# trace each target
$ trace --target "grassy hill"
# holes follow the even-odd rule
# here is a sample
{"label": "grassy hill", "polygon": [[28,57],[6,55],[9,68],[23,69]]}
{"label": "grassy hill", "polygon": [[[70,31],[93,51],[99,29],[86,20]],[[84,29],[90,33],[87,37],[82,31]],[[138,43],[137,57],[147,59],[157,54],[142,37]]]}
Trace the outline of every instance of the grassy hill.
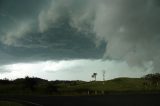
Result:
{"label": "grassy hill", "polygon": [[[93,81],[89,82],[81,81],[48,81],[43,79],[37,78],[28,78],[30,77],[22,79],[17,79],[13,81],[6,80],[1,80],[0,83],[0,94],[14,94],[33,95],[89,95],[95,95],[95,94],[99,95],[113,93],[134,93],[154,92],[160,92],[160,85],[153,85],[150,80],[146,80],[143,78],[118,78],[110,80],[104,81]],[[147,83],[148,85],[145,84]]]}
{"label": "grassy hill", "polygon": [[102,94],[117,93],[136,93],[134,92],[138,93],[153,92],[160,92],[160,86],[148,85],[146,87],[145,82],[150,83],[150,81],[147,81],[142,78],[118,78],[114,79],[106,81],[97,81],[87,82],[71,86],[70,85],[63,87],[65,86],[61,86],[59,90],[62,92],[78,93],[83,94],[96,94],[94,93],[98,94]]}

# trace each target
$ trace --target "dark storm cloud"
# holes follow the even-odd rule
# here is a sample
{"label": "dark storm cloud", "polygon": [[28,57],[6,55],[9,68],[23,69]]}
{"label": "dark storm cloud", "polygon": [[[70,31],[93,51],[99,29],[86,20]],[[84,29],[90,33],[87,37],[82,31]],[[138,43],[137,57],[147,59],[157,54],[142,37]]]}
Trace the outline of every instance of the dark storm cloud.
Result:
{"label": "dark storm cloud", "polygon": [[[107,42],[106,51],[103,57],[107,59],[112,59],[126,61],[130,66],[134,66],[145,67],[146,65],[150,66],[153,65],[154,69],[153,70],[157,72],[159,71],[160,55],[160,42],[159,44],[160,36],[160,29],[159,31],[160,25],[160,2],[157,0],[113,0],[93,0],[81,1],[81,2],[73,0],[61,0],[53,2],[54,7],[52,6],[40,14],[39,19],[39,27],[41,32],[47,31],[49,27],[55,23],[58,19],[67,15],[70,20],[70,25],[74,28],[78,29],[78,31],[86,31],[95,33],[97,40],[101,41],[102,39]],[[51,20],[52,24],[48,24]],[[100,42],[96,42],[97,44]]]}
{"label": "dark storm cloud", "polygon": [[23,3],[15,0],[15,2],[1,1],[0,17],[1,23],[0,27],[1,27],[0,35],[1,37],[1,54],[6,54],[12,57],[25,58],[29,60],[48,59],[53,59],[96,58],[101,58],[102,56],[106,59],[119,60],[125,61],[131,66],[137,66],[141,67],[152,66],[154,67],[153,71],[159,71],[160,55],[160,29],[160,4],[159,0],[64,0],[38,1],[26,1]]}
{"label": "dark storm cloud", "polygon": [[160,54],[160,29],[159,31],[160,25],[160,8],[159,1],[157,0],[123,0],[115,1],[109,0],[107,1],[103,1],[103,2],[99,4],[99,8],[96,10],[98,11],[95,19],[94,30],[97,34],[96,35],[100,38],[106,39],[107,45],[105,56],[107,58],[122,60],[127,61],[130,66],[138,66],[142,67],[147,65],[145,64],[152,64],[154,68],[153,70],[157,72],[159,72]]}
{"label": "dark storm cloud", "polygon": [[[0,55],[1,61],[0,59],[0,64],[7,64],[17,62],[38,61],[56,59],[56,60],[67,59],[74,59],[87,58],[93,59],[102,58],[103,54],[105,50],[106,43],[102,42],[99,46],[96,46],[95,42],[95,34],[91,32],[83,31],[85,32],[79,31],[78,32],[77,28],[73,28],[70,24],[70,18],[67,14],[53,22],[54,15],[49,16],[56,10],[57,6],[53,7],[55,2],[47,0],[48,1],[40,0],[29,0],[31,1],[19,0],[11,1],[1,0],[0,13]],[[45,30],[40,29],[40,23],[42,28],[44,23],[48,27]],[[42,13],[48,14],[45,17]],[[58,9],[57,12],[61,12]],[[50,8],[54,8],[53,10]]]}

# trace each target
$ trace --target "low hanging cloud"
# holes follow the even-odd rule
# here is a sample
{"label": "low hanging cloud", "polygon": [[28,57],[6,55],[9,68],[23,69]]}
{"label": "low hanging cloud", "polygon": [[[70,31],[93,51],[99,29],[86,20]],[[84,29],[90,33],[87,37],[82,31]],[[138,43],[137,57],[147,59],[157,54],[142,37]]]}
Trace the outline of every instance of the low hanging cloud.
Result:
{"label": "low hanging cloud", "polygon": [[105,4],[104,3],[100,4],[95,20],[94,29],[98,38],[105,39],[108,45],[107,44],[106,52],[104,56],[106,58],[119,59],[127,61],[130,66],[134,66],[135,65],[140,66],[144,66],[145,62],[153,62],[154,69],[153,70],[157,72],[159,72],[159,65],[160,53],[159,47],[160,43],[159,41],[160,39],[160,33],[159,29],[160,25],[160,15],[158,14],[160,11],[160,6],[156,4],[159,1],[155,0],[152,1],[148,0],[144,0],[140,1],[136,0],[135,1],[127,0],[121,0],[121,2],[117,1],[111,2],[111,1]]}
{"label": "low hanging cloud", "polygon": [[[107,44],[106,49],[104,56],[105,59],[111,59],[127,61],[130,66],[135,66],[144,67],[146,63],[153,63],[154,69],[155,72],[159,72],[160,55],[160,51],[159,47],[160,43],[160,15],[159,16],[160,8],[160,2],[157,0],[140,0],[142,1],[136,0],[114,0],[116,1],[110,0],[100,0],[98,1],[94,0],[91,2],[90,0],[84,1],[77,1],[71,0],[67,1],[61,0],[57,2],[53,2],[53,7],[55,7],[54,12],[50,8],[45,16],[47,16],[51,19],[52,15],[55,16],[55,17],[59,16],[58,20],[59,19],[65,16],[69,18],[69,22],[72,27],[77,28],[78,31],[90,31],[94,32],[96,36],[98,41],[105,40]],[[57,20],[51,20],[52,21],[58,21]],[[53,15],[47,14],[51,13]]]}

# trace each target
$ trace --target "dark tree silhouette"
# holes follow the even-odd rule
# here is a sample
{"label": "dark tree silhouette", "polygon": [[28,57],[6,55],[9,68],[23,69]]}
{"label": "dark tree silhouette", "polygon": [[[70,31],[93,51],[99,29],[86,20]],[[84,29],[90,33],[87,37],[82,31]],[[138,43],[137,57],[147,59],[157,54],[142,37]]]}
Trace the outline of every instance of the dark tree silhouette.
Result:
{"label": "dark tree silhouette", "polygon": [[25,78],[25,87],[31,89],[31,91],[34,91],[35,89],[35,85],[36,87],[37,82],[35,78],[31,78],[27,76]]}
{"label": "dark tree silhouette", "polygon": [[144,84],[146,86],[157,86],[155,87],[159,86],[160,80],[160,73],[156,73],[154,74],[150,74],[146,75],[143,77],[145,81]]}
{"label": "dark tree silhouette", "polygon": [[9,79],[5,78],[1,80],[0,79],[0,84],[5,84],[3,85],[7,84],[10,84],[11,82]]}
{"label": "dark tree silhouette", "polygon": [[93,73],[92,78],[95,78],[95,82],[96,80],[97,73]]}

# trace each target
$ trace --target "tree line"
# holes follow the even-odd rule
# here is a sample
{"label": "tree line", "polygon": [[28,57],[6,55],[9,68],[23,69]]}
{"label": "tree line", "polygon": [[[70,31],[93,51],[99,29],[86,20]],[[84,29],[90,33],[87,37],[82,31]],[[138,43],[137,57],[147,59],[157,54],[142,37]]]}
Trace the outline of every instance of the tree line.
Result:
{"label": "tree line", "polygon": [[144,83],[145,86],[159,86],[160,82],[160,73],[155,73],[153,74],[148,74],[143,77],[141,78],[143,78],[145,82]]}

